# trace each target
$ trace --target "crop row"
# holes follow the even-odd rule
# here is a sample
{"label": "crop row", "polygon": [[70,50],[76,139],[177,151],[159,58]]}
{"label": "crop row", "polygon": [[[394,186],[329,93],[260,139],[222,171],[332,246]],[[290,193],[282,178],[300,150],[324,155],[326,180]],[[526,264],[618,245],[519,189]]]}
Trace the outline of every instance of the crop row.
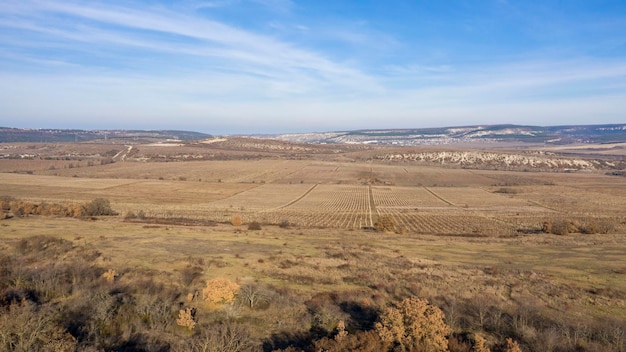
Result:
{"label": "crop row", "polygon": [[434,196],[424,188],[420,187],[372,187],[372,190],[374,201],[377,207],[404,207],[408,208],[423,207],[438,207],[447,206],[447,204]]}
{"label": "crop row", "polygon": [[307,227],[341,228],[345,229],[358,228],[362,228],[366,226],[372,226],[369,218],[369,214],[365,212],[337,211],[330,212],[326,211],[307,211],[295,210],[282,210],[274,214],[273,219],[275,221],[279,219],[287,221],[298,226]]}
{"label": "crop row", "polygon": [[370,209],[368,188],[363,186],[341,186],[335,185],[331,186],[325,185],[320,185],[304,198],[288,207],[286,209],[313,210],[317,210],[333,212],[338,211],[361,211],[366,212]]}
{"label": "crop row", "polygon": [[230,197],[209,203],[212,208],[230,209],[267,210],[282,206],[299,197],[309,189],[312,185],[303,185],[301,184],[293,185],[269,184],[265,184],[237,194]]}
{"label": "crop row", "polygon": [[405,211],[392,208],[378,208],[379,214],[389,216],[393,219],[395,224],[398,229],[403,229],[408,232],[416,233],[439,234],[510,234],[515,229],[510,225],[497,219],[484,216],[480,214],[469,212],[450,211],[445,213],[433,213],[427,212]]}

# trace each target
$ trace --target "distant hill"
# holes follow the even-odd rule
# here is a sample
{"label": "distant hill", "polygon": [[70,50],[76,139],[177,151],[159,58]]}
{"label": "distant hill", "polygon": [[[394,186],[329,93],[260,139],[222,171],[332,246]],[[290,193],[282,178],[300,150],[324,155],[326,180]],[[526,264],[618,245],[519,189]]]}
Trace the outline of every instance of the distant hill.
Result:
{"label": "distant hill", "polygon": [[97,140],[148,140],[152,141],[169,140],[194,140],[212,138],[212,135],[196,132],[168,130],[149,131],[141,130],[84,130],[62,129],[29,129],[0,127],[0,143],[13,142],[53,142],[57,143],[66,142],[81,142]]}
{"label": "distant hill", "polygon": [[[556,126],[486,125],[434,128],[361,130],[330,132],[263,135],[246,135],[249,137],[264,138],[308,144],[358,144],[406,146],[469,143],[513,142],[539,143],[551,145],[563,145],[575,143],[611,143],[626,142],[626,124],[608,124],[604,125]],[[61,129],[25,129],[0,127],[0,143],[7,142],[81,142],[99,140],[133,140],[139,142],[147,142],[169,140],[179,140],[184,141],[208,139],[214,137],[208,134],[188,131],[164,130],[83,130]]]}
{"label": "distant hill", "polygon": [[316,133],[283,134],[264,137],[294,142],[324,144],[371,144],[408,146],[413,145],[434,145],[476,142],[520,142],[554,144],[589,143],[607,143],[626,142],[626,124],[612,124],[608,125],[555,126],[544,127],[538,126],[504,125],[489,125],[454,127],[413,129],[387,129]]}

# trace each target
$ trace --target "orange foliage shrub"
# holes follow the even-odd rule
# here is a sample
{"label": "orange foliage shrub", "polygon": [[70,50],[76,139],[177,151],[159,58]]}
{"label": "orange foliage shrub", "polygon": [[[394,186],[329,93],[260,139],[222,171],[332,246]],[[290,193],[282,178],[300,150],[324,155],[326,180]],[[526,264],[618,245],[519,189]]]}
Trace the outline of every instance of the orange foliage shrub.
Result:
{"label": "orange foliage shrub", "polygon": [[236,294],[239,292],[240,286],[237,284],[225,278],[215,278],[207,281],[206,287],[202,291],[202,297],[205,302],[210,305],[228,304],[232,304],[234,302]]}
{"label": "orange foliage shrub", "polygon": [[72,203],[61,204],[44,202],[39,203],[35,203],[28,201],[17,200],[11,197],[2,196],[0,199],[0,206],[2,211],[7,212],[12,212],[17,216],[39,215],[46,216],[78,217],[87,216],[114,215],[118,214],[110,208],[110,204],[108,200],[101,198],[95,198],[92,202],[84,204]]}
{"label": "orange foliage shrub", "polygon": [[477,352],[490,352],[490,350],[486,345],[486,339],[480,335],[476,334],[474,336],[474,343],[472,351]]}
{"label": "orange foliage shrub", "polygon": [[505,352],[522,352],[522,351],[518,343],[512,339],[507,337],[506,342]]}
{"label": "orange foliage shrub", "polygon": [[117,274],[115,270],[111,269],[108,270],[108,271],[102,274],[102,277],[109,283],[113,283]]}
{"label": "orange foliage shrub", "polygon": [[425,299],[411,298],[407,298],[394,307],[389,307],[384,310],[380,317],[380,322],[376,323],[375,328],[382,340],[406,350],[414,351],[418,350],[437,351],[448,351],[448,342],[447,337],[452,331],[450,327],[445,324],[443,312],[437,307],[430,304]]}
{"label": "orange foliage shrub", "polygon": [[194,317],[194,309],[192,308],[188,308],[184,309],[179,310],[179,317],[176,321],[177,325],[184,327],[186,327],[190,330],[193,330],[196,324]]}
{"label": "orange foliage shrub", "polygon": [[342,320],[340,320],[337,325],[337,334],[335,335],[335,339],[336,341],[340,341],[344,339],[348,334],[348,333],[345,329],[345,322]]}
{"label": "orange foliage shrub", "polygon": [[242,216],[240,215],[234,215],[231,219],[231,224],[234,226],[241,226],[243,223]]}

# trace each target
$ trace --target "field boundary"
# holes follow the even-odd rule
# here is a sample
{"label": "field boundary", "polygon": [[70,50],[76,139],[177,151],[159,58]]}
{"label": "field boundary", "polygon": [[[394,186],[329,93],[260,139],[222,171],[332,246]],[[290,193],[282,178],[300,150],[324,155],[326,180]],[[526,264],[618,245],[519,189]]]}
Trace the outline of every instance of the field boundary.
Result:
{"label": "field boundary", "polygon": [[437,198],[447,204],[454,207],[458,207],[457,205],[447,200],[438,194],[427,187],[425,186],[423,186],[424,189]]}
{"label": "field boundary", "polygon": [[378,221],[378,217],[379,215],[374,198],[372,188],[370,184],[368,187],[368,196],[369,194],[368,201],[368,207],[370,226],[374,226],[373,215],[374,211],[376,214],[376,221]]}
{"label": "field boundary", "polygon": [[319,184],[316,183],[301,195],[288,203],[273,209],[271,210],[277,210],[285,208],[290,206],[300,201],[301,200],[314,190]]}

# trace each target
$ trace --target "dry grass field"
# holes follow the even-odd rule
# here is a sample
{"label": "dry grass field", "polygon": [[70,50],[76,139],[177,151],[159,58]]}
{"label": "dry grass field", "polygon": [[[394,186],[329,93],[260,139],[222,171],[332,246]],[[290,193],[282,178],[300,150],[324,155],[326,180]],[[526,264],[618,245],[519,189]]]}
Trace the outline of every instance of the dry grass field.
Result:
{"label": "dry grass field", "polygon": [[[424,298],[443,312],[451,332],[445,336],[450,351],[474,351],[481,336],[492,351],[508,351],[506,338],[514,339],[524,351],[626,351],[626,177],[606,175],[606,170],[575,172],[504,171],[375,160],[376,148],[361,150],[237,140],[188,145],[69,144],[65,145],[26,144],[4,146],[2,150],[29,155],[0,159],[0,196],[4,196],[4,220],[0,220],[0,304],[2,308],[0,349],[16,350],[193,351],[326,351],[395,349],[428,350],[426,339],[410,348],[376,333],[385,311],[407,297]],[[85,203],[103,197],[119,215],[77,217],[28,214],[28,210],[56,204]],[[208,291],[218,291],[217,278],[233,283],[234,301],[208,302]],[[15,332],[27,328],[38,334],[29,339]]]}

